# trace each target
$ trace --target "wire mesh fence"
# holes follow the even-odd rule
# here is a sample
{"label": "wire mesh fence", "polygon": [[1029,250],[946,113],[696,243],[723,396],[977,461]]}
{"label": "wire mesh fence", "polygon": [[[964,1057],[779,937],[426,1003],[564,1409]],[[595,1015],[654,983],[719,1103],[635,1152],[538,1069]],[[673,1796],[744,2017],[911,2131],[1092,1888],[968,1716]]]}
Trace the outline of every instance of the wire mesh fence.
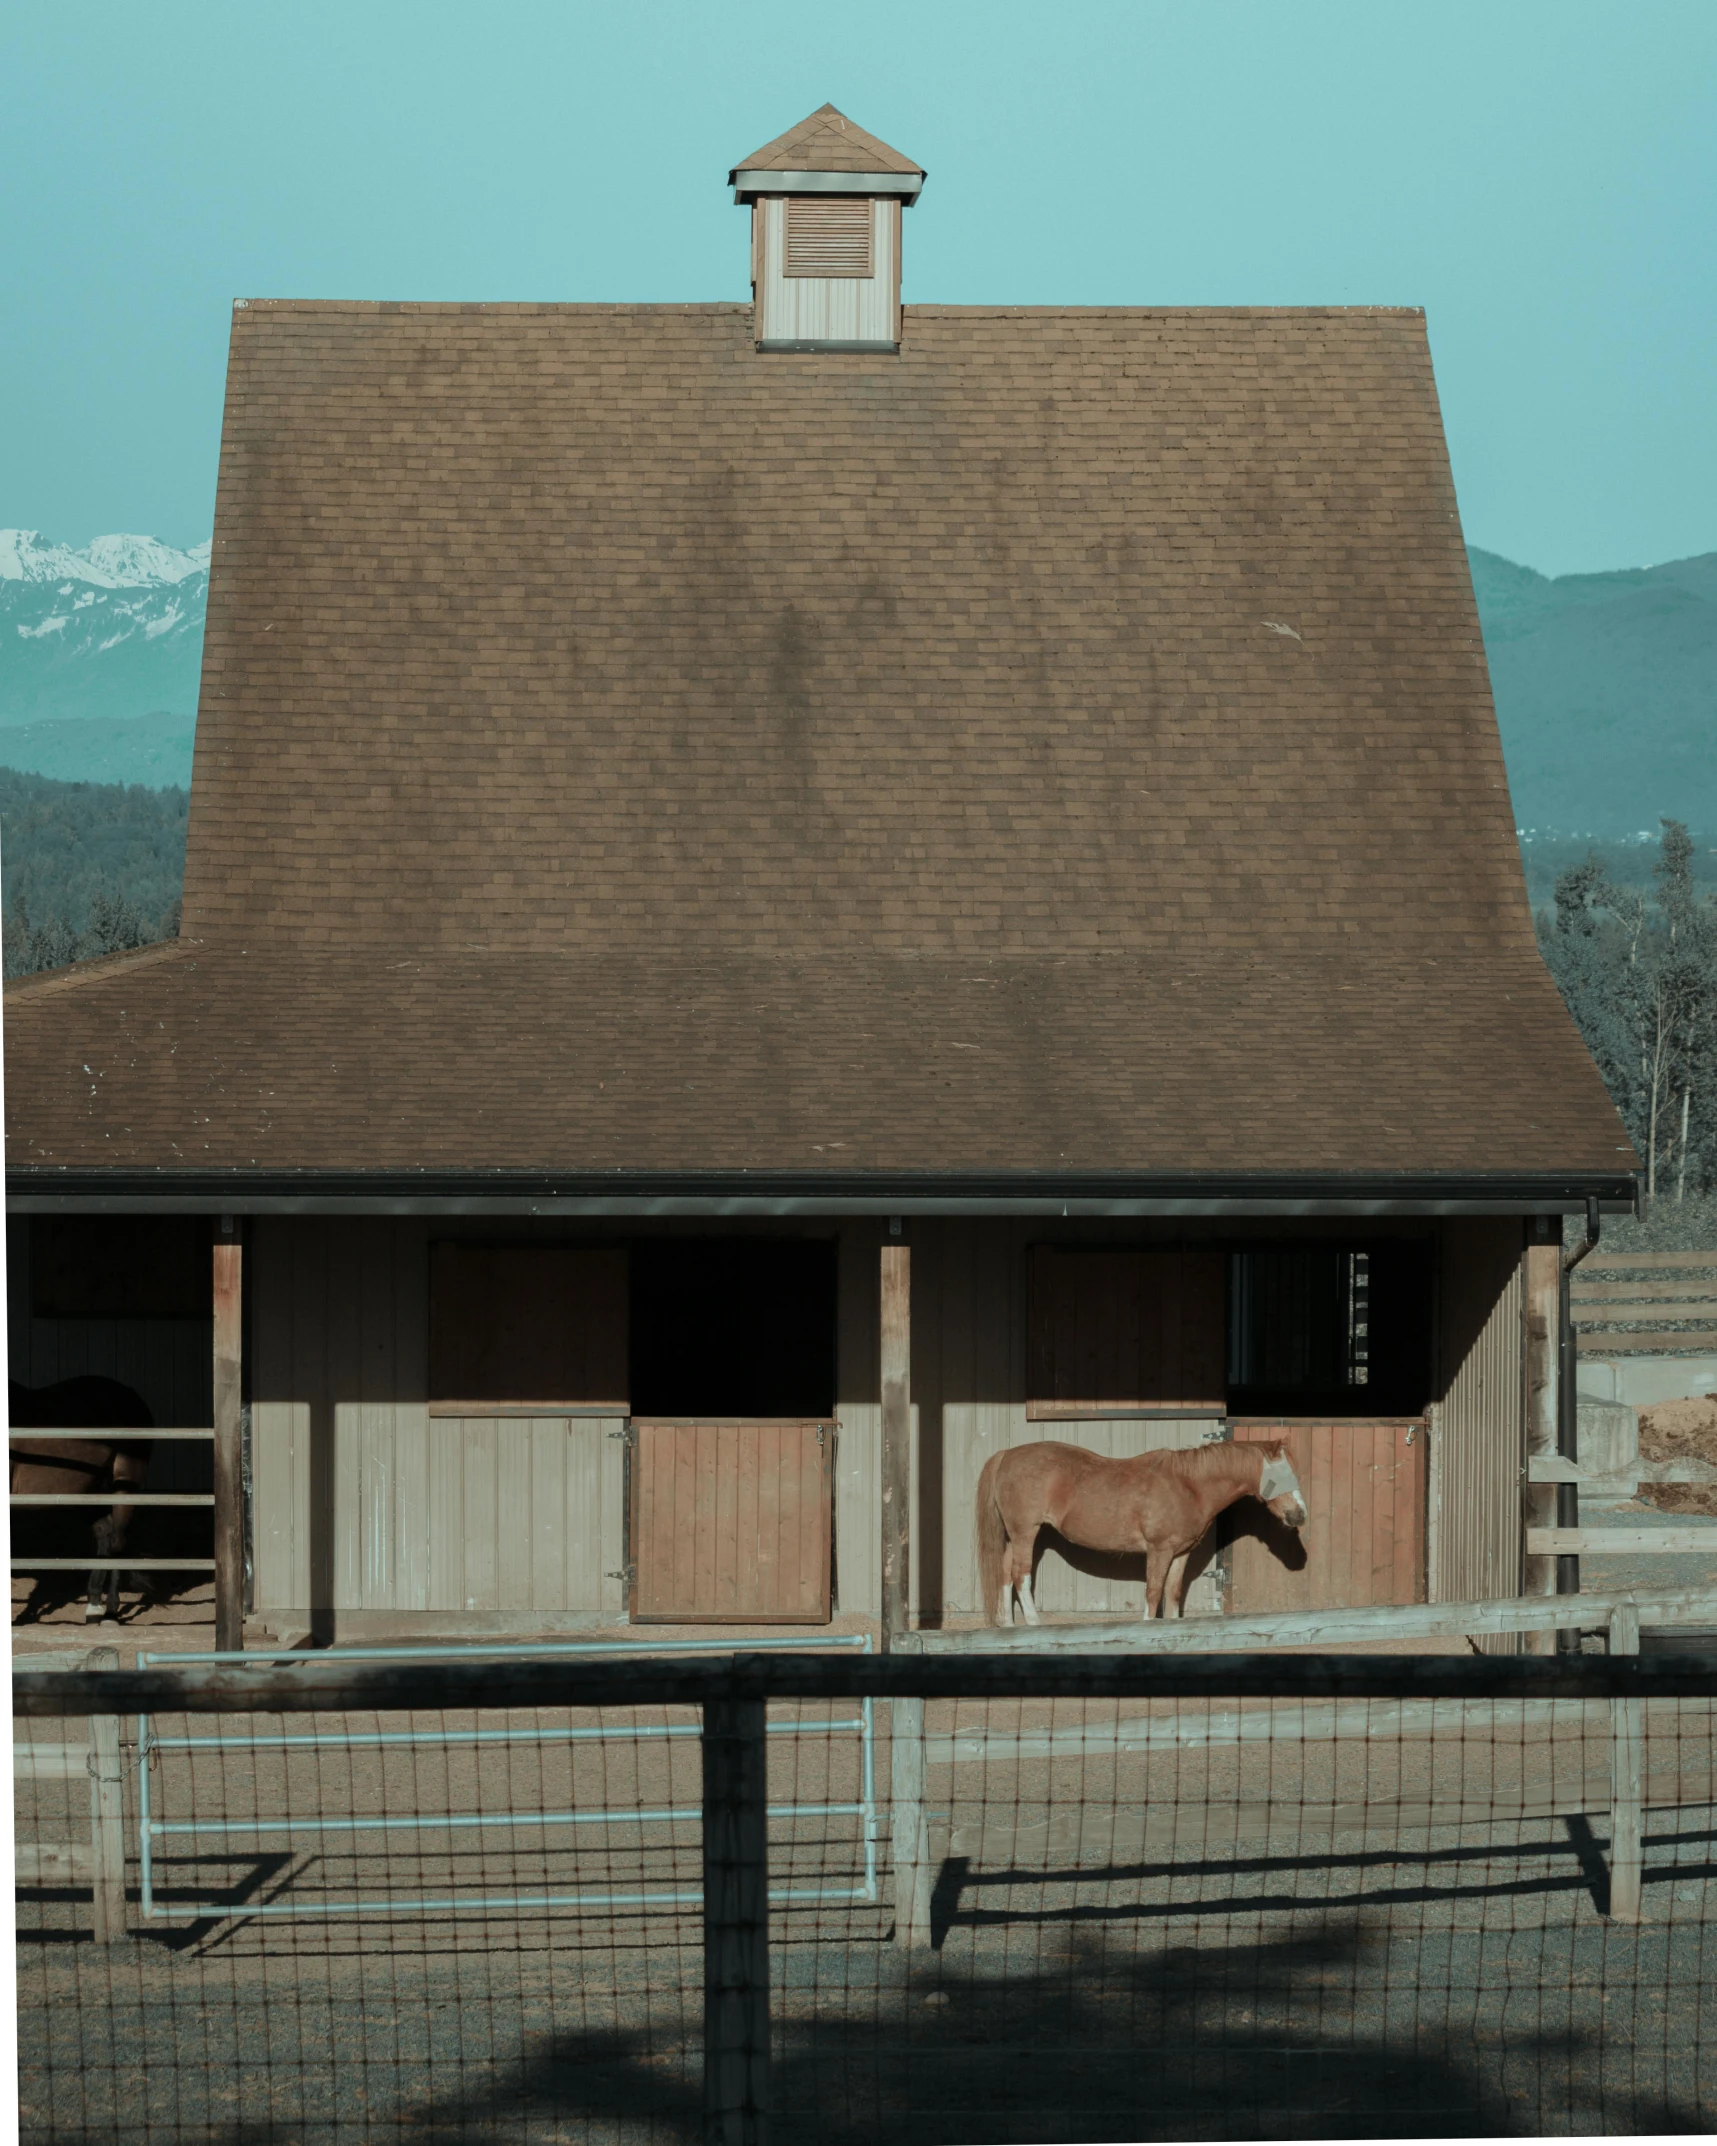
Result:
{"label": "wire mesh fence", "polygon": [[[1717,1904],[1717,1669],[1686,1661],[1205,1657],[1200,1660],[823,1658],[792,1653],[727,1660],[213,1666],[20,1678],[18,1806],[21,2119],[26,2140],[1035,2140],[1711,2129],[1717,2108],[1717,1994],[1704,1929]],[[1630,1846],[1611,1835],[1634,1775],[1642,1818],[1638,1922],[1610,1885]],[[121,1928],[94,1935],[100,1835],[123,1837]]]}

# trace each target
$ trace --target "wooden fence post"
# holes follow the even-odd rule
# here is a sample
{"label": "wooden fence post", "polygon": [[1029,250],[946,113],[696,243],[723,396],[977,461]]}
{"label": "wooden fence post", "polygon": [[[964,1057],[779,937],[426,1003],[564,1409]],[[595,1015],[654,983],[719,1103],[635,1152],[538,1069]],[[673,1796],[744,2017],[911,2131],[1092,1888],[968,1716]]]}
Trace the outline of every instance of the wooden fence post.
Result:
{"label": "wooden fence post", "polygon": [[762,1700],[708,1702],[703,1716],[704,2096],[706,2146],[765,2146],[771,2061],[768,1923],[766,1706]]}
{"label": "wooden fence post", "polygon": [[[1639,1698],[1612,1699],[1612,1791],[1609,1917],[1614,1921],[1634,1923],[1641,1921],[1642,1844],[1642,1768],[1643,1704]],[[1639,1655],[1640,1625],[1637,1603],[1623,1602],[1613,1610],[1609,1628],[1609,1650],[1612,1655]]]}
{"label": "wooden fence post", "polygon": [[910,1249],[901,1242],[885,1242],[881,1251],[880,1403],[881,1407],[880,1511],[881,1517],[881,1646],[889,1650],[909,1626],[911,1441],[910,1388]]}
{"label": "wooden fence post", "polygon": [[891,1757],[890,1834],[894,1877],[895,1943],[911,1949],[930,1944],[932,1878],[926,1807],[926,1745],[922,1697],[895,1697],[890,1701]]}
{"label": "wooden fence post", "polygon": [[215,1646],[218,1651],[240,1651],[243,1645],[244,1561],[243,1469],[241,1405],[242,1250],[235,1238],[216,1242],[213,1251],[213,1465],[215,1593]]}
{"label": "wooden fence post", "polygon": [[[119,1718],[113,1714],[97,1714],[90,1716],[90,1752],[91,1830],[94,1940],[99,1944],[113,1943],[126,1935],[125,1852]],[[97,1672],[117,1670],[121,1664],[117,1650],[111,1647],[96,1647],[85,1658],[84,1668]]]}

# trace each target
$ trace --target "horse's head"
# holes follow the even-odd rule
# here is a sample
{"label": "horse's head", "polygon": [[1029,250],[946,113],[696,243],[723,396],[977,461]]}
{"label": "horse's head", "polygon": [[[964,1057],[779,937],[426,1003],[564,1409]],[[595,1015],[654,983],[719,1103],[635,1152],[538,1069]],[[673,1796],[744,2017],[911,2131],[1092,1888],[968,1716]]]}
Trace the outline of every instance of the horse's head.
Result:
{"label": "horse's head", "polygon": [[1307,1524],[1308,1514],[1302,1490],[1283,1443],[1278,1441],[1262,1447],[1263,1463],[1257,1495],[1274,1517],[1296,1532]]}

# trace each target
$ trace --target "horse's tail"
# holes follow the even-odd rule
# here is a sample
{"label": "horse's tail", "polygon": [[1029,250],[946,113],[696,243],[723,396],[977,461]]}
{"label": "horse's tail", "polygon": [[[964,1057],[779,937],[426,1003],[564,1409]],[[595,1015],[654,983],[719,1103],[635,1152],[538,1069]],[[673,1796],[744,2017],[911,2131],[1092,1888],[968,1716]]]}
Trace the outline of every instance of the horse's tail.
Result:
{"label": "horse's tail", "polygon": [[980,1581],[980,1610],[986,1621],[996,1618],[1001,1591],[1003,1554],[1007,1538],[995,1482],[1006,1453],[999,1452],[991,1456],[981,1472],[977,1489],[975,1519],[977,1559]]}

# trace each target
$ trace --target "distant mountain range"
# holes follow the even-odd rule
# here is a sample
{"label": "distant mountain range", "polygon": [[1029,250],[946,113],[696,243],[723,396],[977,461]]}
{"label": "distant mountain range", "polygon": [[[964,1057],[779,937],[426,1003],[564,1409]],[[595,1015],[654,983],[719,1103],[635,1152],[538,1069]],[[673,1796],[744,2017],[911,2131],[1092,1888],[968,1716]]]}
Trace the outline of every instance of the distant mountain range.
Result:
{"label": "distant mountain range", "polygon": [[[1527,847],[1576,837],[1615,842],[1655,831],[1665,812],[1685,820],[1706,839],[1717,841],[1717,553],[1654,567],[1550,579],[1476,547],[1469,554],[1519,826]],[[210,555],[207,543],[185,552],[143,536],[106,536],[79,551],[15,529],[0,532],[0,765],[64,779],[168,785],[189,783]]]}
{"label": "distant mountain range", "polygon": [[1478,548],[1468,548],[1518,825],[1526,838],[1589,836],[1608,841],[1657,831],[1663,814],[1681,819],[1708,839],[1717,839],[1717,552],[1653,567],[1550,579]]}
{"label": "distant mountain range", "polygon": [[147,536],[109,535],[80,550],[47,541],[35,531],[0,530],[0,765],[58,778],[164,785],[189,783],[211,549],[207,543],[183,552]]}

